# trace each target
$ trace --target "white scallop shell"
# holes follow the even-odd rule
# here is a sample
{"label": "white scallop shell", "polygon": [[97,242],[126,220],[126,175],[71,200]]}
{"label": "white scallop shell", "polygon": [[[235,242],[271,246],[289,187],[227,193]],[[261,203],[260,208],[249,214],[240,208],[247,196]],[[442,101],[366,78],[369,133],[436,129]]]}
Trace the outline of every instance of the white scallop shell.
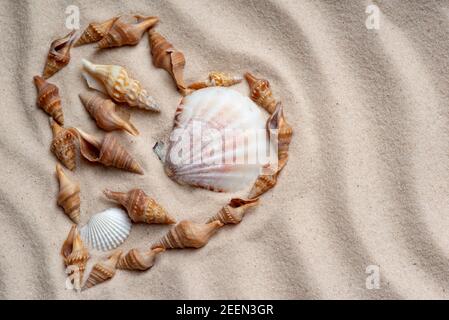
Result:
{"label": "white scallop shell", "polygon": [[91,247],[98,250],[106,251],[111,250],[119,246],[126,240],[130,233],[131,227],[131,221],[127,213],[123,210],[119,208],[110,208],[91,217],[88,223],[80,229],[80,234],[83,242],[88,244]]}
{"label": "white scallop shell", "polygon": [[[277,152],[273,152],[266,130],[266,116],[253,101],[233,89],[221,87],[211,87],[198,90],[183,98],[175,114],[174,125],[164,163],[166,174],[177,182],[216,191],[234,192],[247,186],[255,180],[261,172],[261,168],[273,159],[261,156],[272,150],[269,154],[277,160]],[[236,162],[233,157],[240,157],[241,163]]]}

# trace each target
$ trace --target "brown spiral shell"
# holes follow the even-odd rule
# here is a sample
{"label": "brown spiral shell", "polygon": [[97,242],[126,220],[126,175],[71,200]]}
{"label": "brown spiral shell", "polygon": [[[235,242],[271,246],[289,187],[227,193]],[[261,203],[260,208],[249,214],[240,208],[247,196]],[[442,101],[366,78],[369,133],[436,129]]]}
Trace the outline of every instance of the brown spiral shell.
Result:
{"label": "brown spiral shell", "polygon": [[61,125],[65,124],[64,123],[64,118],[61,105],[61,99],[59,95],[59,91],[57,86],[53,84],[48,82],[40,76],[35,76],[34,81],[37,88],[38,93],[37,98],[37,105],[41,108],[48,114],[56,121]]}
{"label": "brown spiral shell", "polygon": [[70,61],[70,50],[72,46],[73,42],[75,38],[75,30],[73,30],[63,38],[54,40],[51,44],[46,63],[44,69],[43,74],[43,78],[47,79],[66,66]]}

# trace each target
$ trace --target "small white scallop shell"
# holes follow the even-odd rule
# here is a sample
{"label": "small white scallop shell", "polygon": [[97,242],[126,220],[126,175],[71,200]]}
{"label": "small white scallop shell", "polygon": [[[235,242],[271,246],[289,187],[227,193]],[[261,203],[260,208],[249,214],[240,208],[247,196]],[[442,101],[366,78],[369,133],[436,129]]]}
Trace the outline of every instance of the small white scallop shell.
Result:
{"label": "small white scallop shell", "polygon": [[106,251],[111,250],[119,246],[126,240],[130,233],[131,227],[131,221],[125,211],[119,208],[110,208],[91,217],[88,223],[80,229],[80,234],[83,241],[96,250]]}
{"label": "small white scallop shell", "polygon": [[216,191],[234,192],[247,186],[255,180],[261,172],[261,168],[277,160],[277,155],[269,141],[266,129],[266,117],[255,103],[235,90],[222,87],[211,87],[198,90],[183,98],[176,111],[174,122],[174,129],[171,134],[164,164],[167,175],[177,182]]}

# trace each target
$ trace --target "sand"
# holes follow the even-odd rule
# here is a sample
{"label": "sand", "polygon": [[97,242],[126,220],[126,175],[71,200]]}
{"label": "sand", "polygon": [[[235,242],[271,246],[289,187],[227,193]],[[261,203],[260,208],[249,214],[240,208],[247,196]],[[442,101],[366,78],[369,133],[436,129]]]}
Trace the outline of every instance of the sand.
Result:
{"label": "sand", "polygon": [[[325,298],[372,299],[449,298],[449,244],[448,227],[449,161],[448,65],[449,39],[447,35],[449,10],[447,2],[375,1],[381,10],[379,30],[368,30],[365,26],[367,1],[207,1],[157,1],[144,3],[115,1],[2,1],[0,20],[3,40],[0,45],[2,77],[0,119],[0,298],[51,299],[314,299]],[[51,136],[47,115],[35,105],[36,92],[31,78],[42,71],[51,40],[65,34],[65,8],[71,4],[79,6],[82,29],[91,21],[102,21],[116,14],[133,12],[160,16],[161,22],[157,29],[187,56],[187,80],[198,80],[214,69],[241,74],[249,70],[270,80],[276,96],[283,101],[286,116],[296,132],[290,149],[290,159],[275,189],[264,195],[259,207],[248,214],[239,226],[223,228],[203,249],[165,252],[150,271],[142,273],[119,272],[112,281],[79,294],[65,288],[65,275],[59,251],[71,223],[56,204],[58,185],[54,172],[56,161],[49,149]],[[141,132],[141,136],[118,135],[142,164],[146,175],[140,176],[79,161],[73,176],[81,182],[82,224],[92,215],[114,205],[100,193],[105,187],[124,190],[134,187],[143,188],[177,218],[200,221],[214,213],[231,197],[243,193],[223,194],[181,186],[167,178],[159,161],[151,150],[155,142],[168,136],[179,97],[168,74],[152,65],[147,36],[137,46],[96,52],[93,46],[74,48],[70,65],[49,80],[59,86],[67,125],[76,126],[95,134],[102,134],[82,106],[77,94],[87,91],[80,74],[82,57],[94,62],[123,65],[150,90],[163,107],[160,114],[132,111],[132,120]],[[167,227],[136,225],[122,249],[148,245],[165,233]],[[378,266],[380,273],[379,289],[366,287],[369,266]],[[105,253],[93,252],[88,269]],[[248,95],[246,82],[234,88]]]}

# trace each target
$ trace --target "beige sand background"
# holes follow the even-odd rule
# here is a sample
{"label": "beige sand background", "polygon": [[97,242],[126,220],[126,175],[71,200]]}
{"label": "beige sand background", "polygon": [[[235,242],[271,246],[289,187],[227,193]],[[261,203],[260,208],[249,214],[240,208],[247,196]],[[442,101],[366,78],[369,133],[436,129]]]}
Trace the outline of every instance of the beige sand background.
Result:
{"label": "beige sand background", "polygon": [[[448,111],[449,1],[374,1],[382,11],[379,30],[367,30],[365,25],[367,1],[18,1],[0,0],[1,43],[0,176],[0,298],[55,299],[124,299],[331,298],[367,299],[390,298],[449,298],[449,217],[448,213],[449,171],[449,115]],[[213,69],[241,73],[250,70],[271,80],[274,92],[284,102],[286,115],[295,131],[290,160],[276,188],[264,196],[259,207],[250,213],[239,226],[223,228],[204,249],[167,252],[160,256],[154,268],[144,273],[119,272],[112,281],[80,294],[65,290],[65,275],[59,250],[71,224],[56,204],[57,182],[54,173],[56,160],[49,150],[51,135],[47,115],[35,106],[36,92],[31,77],[41,73],[51,40],[65,34],[66,7],[72,4],[79,6],[82,29],[91,21],[106,19],[116,14],[133,12],[160,16],[161,22],[157,29],[186,54],[188,62],[186,70],[188,79],[199,79]],[[78,94],[86,90],[80,74],[82,57],[97,62],[123,65],[152,92],[163,106],[160,114],[132,111],[132,119],[142,134],[136,138],[124,134],[119,135],[143,166],[146,175],[140,176],[80,161],[74,176],[81,182],[82,222],[86,223],[90,216],[113,205],[102,197],[101,190],[106,187],[123,190],[133,187],[142,187],[178,218],[201,220],[214,213],[232,196],[179,186],[166,177],[151,147],[156,141],[168,136],[179,97],[167,73],[153,67],[146,36],[138,46],[95,52],[94,46],[74,48],[70,65],[49,80],[59,86],[67,125],[77,126],[89,132],[101,134],[79,101]],[[123,249],[149,244],[165,233],[166,227],[135,225]],[[380,290],[366,290],[367,265],[379,265],[381,278]],[[247,85],[243,82],[235,89],[247,95]],[[88,269],[101,254],[93,253]]]}

